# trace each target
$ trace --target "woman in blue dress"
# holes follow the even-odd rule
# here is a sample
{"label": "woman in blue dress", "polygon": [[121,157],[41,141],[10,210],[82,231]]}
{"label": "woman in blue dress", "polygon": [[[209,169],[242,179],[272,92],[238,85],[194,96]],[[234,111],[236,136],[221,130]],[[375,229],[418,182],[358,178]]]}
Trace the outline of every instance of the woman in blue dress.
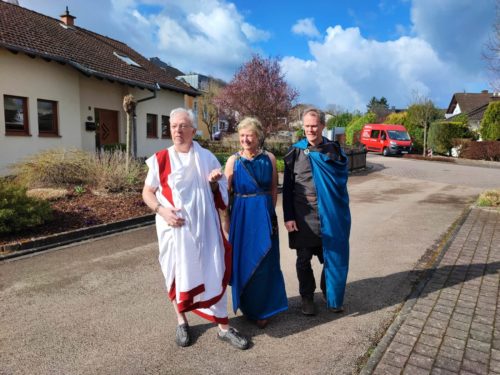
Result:
{"label": "woman in blue dress", "polygon": [[275,208],[277,197],[277,179],[276,160],[273,154],[259,149],[263,138],[262,124],[255,118],[247,117],[240,122],[237,129],[242,150],[229,158],[226,164],[225,171],[230,191],[233,195],[229,229],[229,240],[233,248],[233,265],[231,280],[233,308],[235,313],[238,309],[250,320],[254,320],[261,329],[267,325],[269,318],[278,313],[287,310],[288,306],[283,275],[280,268],[279,243]]}

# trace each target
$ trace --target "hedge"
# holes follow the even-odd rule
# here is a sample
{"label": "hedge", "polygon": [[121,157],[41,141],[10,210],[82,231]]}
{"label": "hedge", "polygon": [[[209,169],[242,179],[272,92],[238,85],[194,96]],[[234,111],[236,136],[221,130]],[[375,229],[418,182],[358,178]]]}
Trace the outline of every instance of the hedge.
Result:
{"label": "hedge", "polygon": [[460,153],[460,158],[463,158],[477,160],[500,161],[500,141],[473,141],[469,142],[465,142]]}
{"label": "hedge", "polygon": [[461,122],[441,121],[432,123],[429,130],[429,145],[433,150],[435,152],[442,154],[451,155],[451,150],[453,147],[453,140],[457,138],[464,138],[473,137],[468,127]]}

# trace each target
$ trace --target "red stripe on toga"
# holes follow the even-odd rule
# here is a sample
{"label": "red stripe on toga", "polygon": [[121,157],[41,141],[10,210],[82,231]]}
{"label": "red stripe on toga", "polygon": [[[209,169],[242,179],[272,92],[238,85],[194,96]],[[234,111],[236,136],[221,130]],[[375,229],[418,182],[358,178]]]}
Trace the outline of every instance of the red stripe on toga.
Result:
{"label": "red stripe on toga", "polygon": [[156,153],[156,158],[159,166],[160,178],[160,183],[162,187],[162,195],[175,207],[173,201],[172,192],[168,184],[168,177],[171,172],[171,168],[169,154],[167,148]]}

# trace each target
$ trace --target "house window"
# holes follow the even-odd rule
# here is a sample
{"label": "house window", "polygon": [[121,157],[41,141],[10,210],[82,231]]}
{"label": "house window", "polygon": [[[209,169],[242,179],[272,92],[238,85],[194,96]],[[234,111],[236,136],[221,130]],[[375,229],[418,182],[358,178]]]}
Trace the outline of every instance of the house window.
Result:
{"label": "house window", "polygon": [[29,135],[28,104],[28,99],[25,97],[20,97],[14,96],[4,95],[4,107],[5,125],[6,135]]}
{"label": "house window", "polygon": [[132,66],[139,67],[141,67],[141,65],[136,62],[130,58],[130,57],[121,53],[113,52],[113,54],[121,60],[128,64]]}
{"label": "house window", "polygon": [[157,130],[157,115],[155,114],[147,114],[147,138],[156,138],[158,137]]}
{"label": "house window", "polygon": [[171,117],[162,115],[161,118],[162,119],[161,126],[161,134],[162,138],[169,139],[171,139],[170,125],[169,122],[170,118]]}
{"label": "house window", "polygon": [[57,102],[48,100],[37,99],[38,119],[39,136],[52,135],[58,135],[58,121]]}

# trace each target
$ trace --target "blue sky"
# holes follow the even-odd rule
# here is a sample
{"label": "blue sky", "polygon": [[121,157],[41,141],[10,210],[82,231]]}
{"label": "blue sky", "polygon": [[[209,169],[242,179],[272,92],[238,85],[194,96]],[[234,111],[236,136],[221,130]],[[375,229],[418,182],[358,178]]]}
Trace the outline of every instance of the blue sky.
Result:
{"label": "blue sky", "polygon": [[323,108],[333,105],[344,109],[365,111],[369,98],[385,96],[391,106],[405,107],[418,97],[432,99],[437,106],[446,108],[454,92],[477,92],[490,88],[487,67],[480,54],[490,35],[495,17],[495,0],[311,0],[307,1],[203,0],[19,0],[19,5],[56,18],[69,6],[71,14],[77,17],[76,25],[122,41],[146,57],[156,56],[185,72],[195,72],[211,75],[229,81],[240,67],[254,53],[279,59],[286,79],[300,94],[298,101],[316,105]]}

